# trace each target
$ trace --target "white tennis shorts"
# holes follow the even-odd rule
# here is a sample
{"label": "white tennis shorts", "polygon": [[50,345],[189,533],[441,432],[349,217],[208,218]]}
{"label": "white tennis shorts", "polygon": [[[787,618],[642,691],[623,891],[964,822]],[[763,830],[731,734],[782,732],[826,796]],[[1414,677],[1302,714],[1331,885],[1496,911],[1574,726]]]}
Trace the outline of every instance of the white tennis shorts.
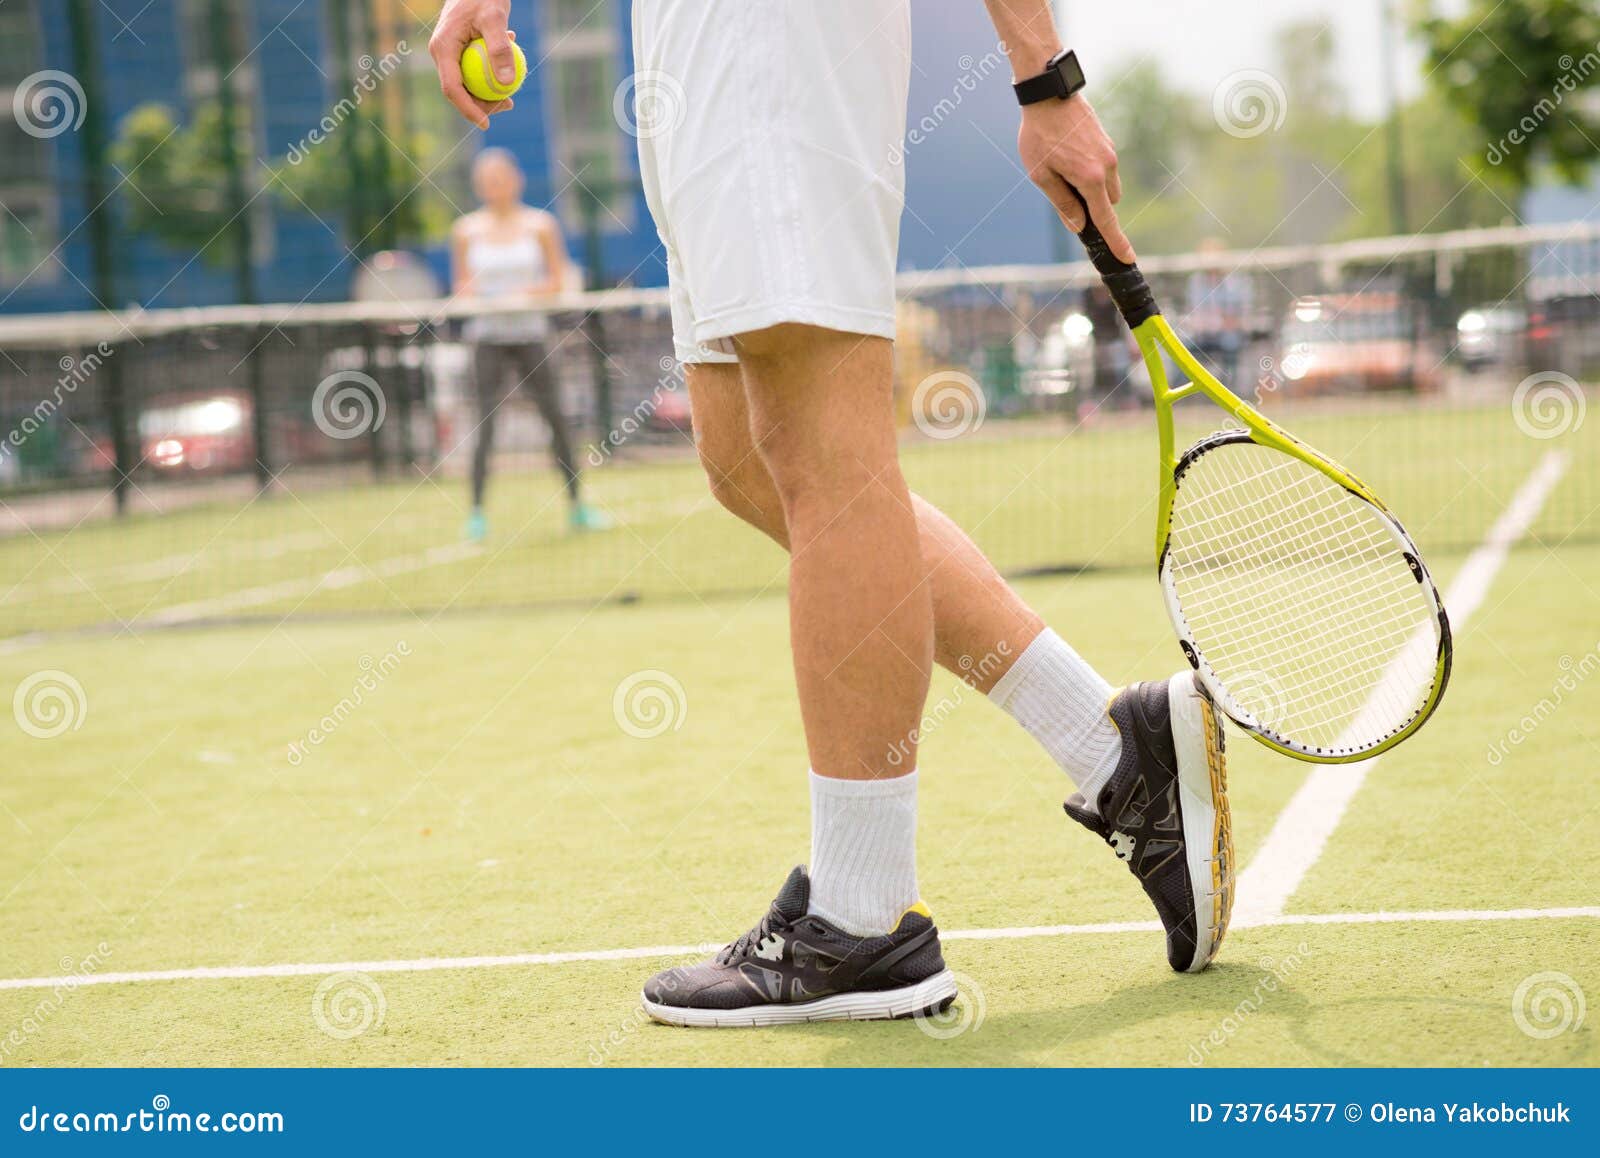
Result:
{"label": "white tennis shorts", "polygon": [[629,116],[637,136],[644,193],[667,252],[675,350],[682,362],[734,361],[732,337],[782,323],[799,323],[890,338],[894,337],[894,279],[903,196],[903,147],[910,67],[910,0],[636,0],[633,6],[635,74],[618,94],[617,110]]}

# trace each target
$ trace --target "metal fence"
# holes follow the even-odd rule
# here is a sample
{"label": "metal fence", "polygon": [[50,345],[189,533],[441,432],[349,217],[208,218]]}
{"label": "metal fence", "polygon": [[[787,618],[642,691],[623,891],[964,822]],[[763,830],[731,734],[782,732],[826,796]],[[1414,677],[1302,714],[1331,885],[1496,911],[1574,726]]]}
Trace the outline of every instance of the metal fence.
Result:
{"label": "metal fence", "polygon": [[[218,309],[0,319],[0,588],[13,591],[0,633],[100,623],[314,610],[431,609],[747,589],[782,582],[782,559],[709,503],[694,459],[689,417],[662,291],[616,291],[563,298],[550,307],[549,363],[585,452],[588,493],[619,525],[600,535],[564,535],[557,481],[542,451],[548,432],[519,395],[501,408],[490,507],[497,529],[481,547],[461,546],[462,475],[478,423],[470,351],[459,330],[471,307],[446,301]],[[1432,551],[1475,544],[1543,454],[1563,454],[1566,474],[1535,530],[1552,538],[1594,534],[1600,467],[1584,384],[1600,375],[1600,226],[1465,232],[1245,253],[1210,252],[1143,263],[1169,319],[1226,383],[1368,477]],[[1154,456],[1146,380],[1133,343],[1086,264],[903,274],[897,344],[897,382],[911,483],[953,513],[1004,568],[1016,572],[1146,564]]]}

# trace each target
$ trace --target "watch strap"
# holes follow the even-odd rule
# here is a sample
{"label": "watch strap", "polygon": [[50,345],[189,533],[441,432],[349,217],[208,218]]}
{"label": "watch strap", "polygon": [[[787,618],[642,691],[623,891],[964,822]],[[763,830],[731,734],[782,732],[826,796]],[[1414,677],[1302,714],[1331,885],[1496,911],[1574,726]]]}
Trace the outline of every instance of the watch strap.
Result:
{"label": "watch strap", "polygon": [[1052,58],[1042,73],[1013,84],[1014,91],[1020,104],[1027,105],[1051,99],[1067,99],[1085,86],[1085,80],[1074,51],[1067,50]]}

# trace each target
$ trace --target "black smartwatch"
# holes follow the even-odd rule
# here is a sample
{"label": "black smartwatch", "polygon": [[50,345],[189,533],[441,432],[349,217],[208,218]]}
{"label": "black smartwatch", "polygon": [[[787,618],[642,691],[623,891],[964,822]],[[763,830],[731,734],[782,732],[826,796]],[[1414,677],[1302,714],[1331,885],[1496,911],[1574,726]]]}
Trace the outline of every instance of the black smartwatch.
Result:
{"label": "black smartwatch", "polygon": [[1013,87],[1020,104],[1025,106],[1051,99],[1067,99],[1085,87],[1085,78],[1074,51],[1065,50],[1048,60],[1045,71],[1038,75],[1014,83]]}

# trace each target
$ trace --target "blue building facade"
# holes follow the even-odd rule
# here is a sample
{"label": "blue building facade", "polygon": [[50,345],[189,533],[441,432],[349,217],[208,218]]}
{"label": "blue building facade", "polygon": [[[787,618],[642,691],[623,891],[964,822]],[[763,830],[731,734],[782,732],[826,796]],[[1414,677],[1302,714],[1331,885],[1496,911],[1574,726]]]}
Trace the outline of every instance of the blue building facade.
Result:
{"label": "blue building facade", "polygon": [[[491,143],[514,151],[527,171],[530,200],[559,209],[575,254],[582,259],[587,245],[583,188],[602,189],[606,208],[593,216],[606,280],[655,285],[665,278],[664,260],[633,172],[634,142],[617,124],[610,107],[615,87],[631,73],[627,0],[599,8],[550,0],[514,23],[531,60],[549,59],[518,97],[517,107],[481,135],[454,116],[439,96],[426,51],[428,4],[364,0],[368,7],[355,48],[361,69],[396,67],[379,84],[402,87],[398,102],[413,129],[435,142],[428,172],[407,174],[434,201],[435,221],[471,206],[466,174],[476,150]],[[96,300],[86,219],[90,206],[84,133],[74,126],[44,133],[19,131],[9,116],[0,147],[0,313],[41,312],[141,305],[152,308],[228,303],[237,299],[234,273],[151,236],[133,236],[124,224],[124,199],[133,195],[116,171],[109,172],[117,285],[114,302]],[[352,5],[338,0],[230,0],[227,6],[239,63],[229,81],[251,120],[255,159],[250,184],[259,185],[266,169],[305,141],[346,92],[350,71],[336,66],[334,20],[348,17]],[[201,102],[216,96],[218,81],[207,23],[209,0],[101,0],[87,5],[106,131],[113,139],[126,113],[151,102],[169,107],[183,123]],[[347,298],[358,265],[345,221],[321,218],[264,188],[251,202],[257,296],[261,301],[327,301]],[[73,117],[75,48],[68,4],[57,0],[6,0],[0,18],[0,98],[8,111],[19,87],[56,87]],[[447,259],[442,235],[410,244],[443,278]],[[563,46],[547,54],[541,43],[560,19],[586,26],[560,28]]]}
{"label": "blue building facade", "polygon": [[[265,170],[299,147],[351,88],[352,66],[339,61],[341,41],[359,73],[392,56],[399,64],[370,99],[384,99],[386,116],[433,141],[426,173],[410,175],[433,202],[436,222],[471,206],[467,177],[473,155],[484,145],[500,145],[518,155],[529,177],[529,199],[557,210],[581,265],[596,244],[605,282],[656,286],[665,280],[664,255],[637,184],[635,142],[623,127],[631,73],[630,0],[519,0],[511,21],[535,69],[513,109],[480,134],[459,120],[439,96],[425,43],[439,0],[225,0],[237,64],[227,82],[250,119],[254,162],[248,183],[262,189],[251,202],[257,298],[278,303],[348,298],[358,266],[347,220],[313,214],[263,186]],[[913,268],[1059,260],[1073,249],[1015,160],[1016,113],[1006,63],[979,4],[952,6],[945,0],[912,0],[916,57],[905,154],[908,206],[902,230],[901,266]],[[89,203],[84,134],[72,128],[46,135],[21,133],[9,116],[0,121],[0,314],[137,306],[154,308],[228,303],[237,299],[233,271],[126,227],[127,189],[116,172],[109,173],[117,281],[111,301],[96,300],[86,219]],[[91,24],[99,104],[109,138],[132,109],[151,103],[166,105],[184,123],[220,90],[209,20],[215,0],[5,0],[0,5],[0,109],[9,110],[18,88],[46,73],[72,76],[77,58],[69,9],[75,3]],[[429,237],[406,241],[444,279],[447,262],[441,227]],[[588,192],[600,194],[603,209],[582,204]],[[339,148],[337,127],[318,148]]]}

